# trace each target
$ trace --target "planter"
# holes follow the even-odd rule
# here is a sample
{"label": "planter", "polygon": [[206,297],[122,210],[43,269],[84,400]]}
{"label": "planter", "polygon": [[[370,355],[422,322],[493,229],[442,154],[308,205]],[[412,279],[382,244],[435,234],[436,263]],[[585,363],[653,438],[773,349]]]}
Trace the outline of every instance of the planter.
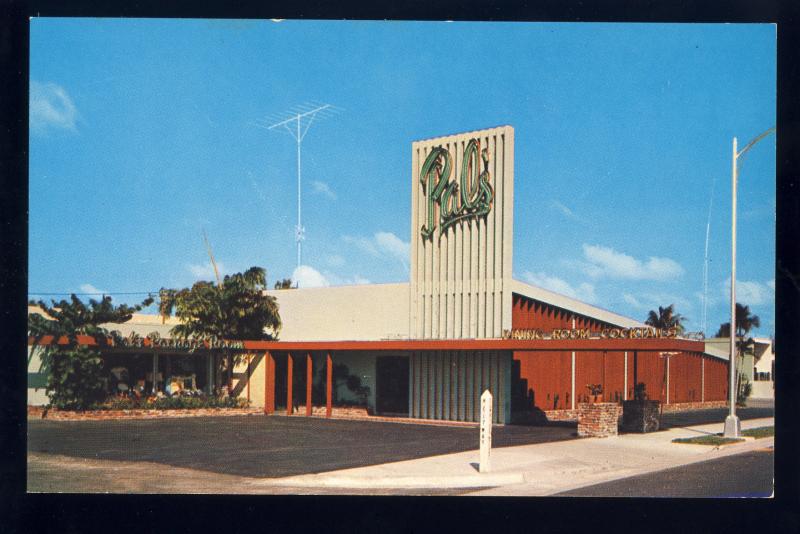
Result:
{"label": "planter", "polygon": [[618,434],[618,424],[621,408],[618,403],[595,403],[593,404],[586,403],[578,405],[577,428],[577,434],[581,437],[601,437],[614,436]]}
{"label": "planter", "polygon": [[660,401],[652,400],[632,400],[628,401],[623,401],[623,409],[621,429],[626,432],[644,433],[658,431],[660,427]]}

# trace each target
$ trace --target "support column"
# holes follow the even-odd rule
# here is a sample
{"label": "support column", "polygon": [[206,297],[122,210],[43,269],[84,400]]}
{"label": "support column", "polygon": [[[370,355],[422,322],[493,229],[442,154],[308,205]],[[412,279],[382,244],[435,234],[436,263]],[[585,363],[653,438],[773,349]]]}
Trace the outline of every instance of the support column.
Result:
{"label": "support column", "polygon": [[638,351],[634,351],[633,356],[633,370],[634,388],[634,392],[635,394],[635,389],[638,384]]}
{"label": "support column", "polygon": [[152,393],[154,396],[157,392],[157,384],[158,378],[157,380],[158,370],[158,353],[153,352],[153,357],[152,381]]}
{"label": "support column", "polygon": [[[571,403],[571,410],[575,410],[575,403],[576,405],[575,396],[576,368],[576,352],[572,350],[571,355],[571,391],[570,395]],[[572,318],[572,329],[575,330],[576,326],[576,320],[574,316]]]}
{"label": "support column", "polygon": [[704,402],[705,381],[704,378],[704,368],[705,358],[704,354],[700,354],[701,360],[701,402]]}
{"label": "support column", "polygon": [[628,400],[628,392],[627,394],[628,388],[628,353],[626,350],[624,353],[624,383],[623,400]]}
{"label": "support column", "polygon": [[274,413],[275,409],[275,364],[274,359],[271,353],[267,351],[264,358],[265,376],[265,385],[264,389],[265,393],[264,412],[268,415]]}
{"label": "support column", "polygon": [[246,357],[247,361],[246,373],[246,377],[247,383],[246,382],[247,393],[247,397],[248,405],[251,399],[250,392],[251,371],[252,355],[248,353]]}
{"label": "support column", "polygon": [[572,350],[571,357],[571,391],[570,395],[571,403],[571,409],[575,410],[576,403],[575,399],[576,373],[576,352]]}
{"label": "support column", "polygon": [[666,404],[670,404],[670,362],[671,356],[667,354],[666,361]]}
{"label": "support column", "polygon": [[213,395],[214,383],[214,360],[213,353],[209,352],[207,355],[207,368],[206,391],[207,395]]}
{"label": "support column", "polygon": [[326,417],[330,418],[332,414],[332,360],[330,352],[328,352],[326,359]]}
{"label": "support column", "polygon": [[306,416],[312,416],[312,392],[313,370],[313,365],[311,353],[309,352],[306,359]]}
{"label": "support column", "polygon": [[287,389],[286,412],[287,416],[292,415],[293,411],[292,401],[293,377],[293,358],[291,353],[287,353]]}

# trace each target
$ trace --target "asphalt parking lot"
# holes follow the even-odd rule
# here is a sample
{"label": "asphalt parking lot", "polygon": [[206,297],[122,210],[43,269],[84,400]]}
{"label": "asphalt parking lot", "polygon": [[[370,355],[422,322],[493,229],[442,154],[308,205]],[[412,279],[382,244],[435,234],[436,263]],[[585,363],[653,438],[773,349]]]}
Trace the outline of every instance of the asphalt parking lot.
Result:
{"label": "asphalt parking lot", "polygon": [[[78,458],[132,462],[149,462],[225,474],[252,477],[282,477],[357,467],[478,449],[478,428],[453,427],[277,416],[226,416],[143,420],[67,421],[28,419],[28,451]],[[546,426],[496,426],[493,431],[493,447],[500,447],[576,439],[575,425],[553,424]]]}

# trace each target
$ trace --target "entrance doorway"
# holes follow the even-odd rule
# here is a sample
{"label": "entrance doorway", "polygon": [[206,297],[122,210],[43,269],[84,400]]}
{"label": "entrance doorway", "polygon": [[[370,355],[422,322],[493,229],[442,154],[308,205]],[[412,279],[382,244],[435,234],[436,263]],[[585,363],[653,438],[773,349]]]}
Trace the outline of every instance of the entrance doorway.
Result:
{"label": "entrance doorway", "polygon": [[382,356],[376,358],[376,414],[408,416],[409,390],[409,358],[404,356]]}

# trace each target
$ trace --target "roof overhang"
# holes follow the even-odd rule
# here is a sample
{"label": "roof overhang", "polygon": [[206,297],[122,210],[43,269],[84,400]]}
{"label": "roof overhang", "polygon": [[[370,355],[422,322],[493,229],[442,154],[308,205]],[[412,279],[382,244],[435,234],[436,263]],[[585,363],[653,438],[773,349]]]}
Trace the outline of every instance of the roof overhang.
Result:
{"label": "roof overhang", "polygon": [[[578,352],[593,351],[624,352],[690,352],[699,353],[708,352],[703,341],[672,338],[620,339],[591,338],[558,340],[546,339],[470,339],[448,340],[391,340],[369,341],[269,341],[247,340],[241,342],[243,348],[228,348],[236,351],[311,352],[359,351],[380,352],[417,351],[574,351]],[[99,341],[90,336],[77,336],[77,344],[130,351],[131,347],[117,347],[103,340]],[[50,345],[55,343],[53,336],[45,336],[39,339],[29,338],[28,345]],[[62,337],[56,343],[63,345],[68,344],[67,337]],[[137,350],[154,350],[144,347]],[[176,347],[164,350],[176,351]]]}

